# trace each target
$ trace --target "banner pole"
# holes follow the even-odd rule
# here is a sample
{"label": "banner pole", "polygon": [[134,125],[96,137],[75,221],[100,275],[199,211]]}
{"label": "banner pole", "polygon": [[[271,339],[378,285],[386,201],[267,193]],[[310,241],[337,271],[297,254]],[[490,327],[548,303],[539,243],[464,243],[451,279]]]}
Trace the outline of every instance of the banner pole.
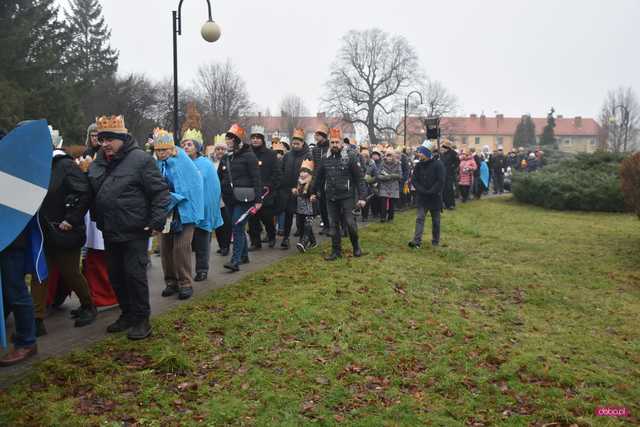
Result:
{"label": "banner pole", "polygon": [[0,266],[0,343],[4,349],[8,349],[5,321],[4,308],[3,295],[2,272]]}

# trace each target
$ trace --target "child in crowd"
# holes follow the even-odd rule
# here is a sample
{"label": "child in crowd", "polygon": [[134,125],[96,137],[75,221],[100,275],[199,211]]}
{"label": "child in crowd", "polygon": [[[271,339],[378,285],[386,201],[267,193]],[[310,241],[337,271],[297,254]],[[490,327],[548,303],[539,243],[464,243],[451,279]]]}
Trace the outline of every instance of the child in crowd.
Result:
{"label": "child in crowd", "polygon": [[297,206],[296,211],[297,217],[297,223],[303,226],[299,243],[297,245],[298,250],[303,253],[318,246],[313,231],[313,224],[315,216],[314,205],[311,201],[310,187],[313,175],[314,163],[312,160],[304,160],[301,165],[297,187],[291,190],[297,198]]}

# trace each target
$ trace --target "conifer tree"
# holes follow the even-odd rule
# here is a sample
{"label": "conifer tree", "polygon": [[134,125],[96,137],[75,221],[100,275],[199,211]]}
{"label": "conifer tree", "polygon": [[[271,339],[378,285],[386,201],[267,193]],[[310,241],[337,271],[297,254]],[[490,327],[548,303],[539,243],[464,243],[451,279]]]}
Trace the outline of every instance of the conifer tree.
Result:
{"label": "conifer tree", "polygon": [[75,68],[74,73],[77,82],[90,85],[100,79],[111,75],[117,71],[119,52],[110,46],[111,31],[106,24],[102,15],[102,8],[98,0],[70,0],[70,10],[66,12],[66,17],[72,38],[68,53],[69,60]]}

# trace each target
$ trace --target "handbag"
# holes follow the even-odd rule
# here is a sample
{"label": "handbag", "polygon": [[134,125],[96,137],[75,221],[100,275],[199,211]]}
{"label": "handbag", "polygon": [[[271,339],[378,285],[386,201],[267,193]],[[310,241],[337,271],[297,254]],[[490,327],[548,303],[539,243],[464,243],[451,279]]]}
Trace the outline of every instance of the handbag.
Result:
{"label": "handbag", "polygon": [[68,250],[81,248],[86,243],[86,228],[84,224],[75,226],[69,231],[63,231],[58,228],[59,223],[51,222],[45,218],[45,223],[46,227],[45,232],[45,239],[48,245]]}
{"label": "handbag", "polygon": [[232,172],[230,162],[228,156],[226,161],[230,184],[231,186],[234,198],[238,202],[243,203],[247,203],[255,201],[256,196],[255,189],[252,187],[235,187],[233,183],[232,176]]}

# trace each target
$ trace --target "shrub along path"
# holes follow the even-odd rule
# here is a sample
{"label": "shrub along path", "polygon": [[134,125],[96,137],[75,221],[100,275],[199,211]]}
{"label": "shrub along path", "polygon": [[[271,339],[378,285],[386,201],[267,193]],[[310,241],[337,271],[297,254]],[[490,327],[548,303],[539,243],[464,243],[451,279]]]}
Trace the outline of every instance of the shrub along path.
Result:
{"label": "shrub along path", "polygon": [[[108,338],[88,350],[39,363],[25,380],[3,392],[0,401],[0,425],[84,425],[91,424],[186,425],[299,425],[308,423],[358,425],[544,425],[637,425],[640,421],[640,332],[637,325],[640,302],[640,223],[633,215],[549,212],[500,198],[467,204],[443,217],[443,247],[413,251],[406,246],[415,219],[411,212],[399,215],[394,224],[373,224],[361,233],[367,256],[325,263],[319,253],[293,256],[244,278],[240,283],[182,305],[154,320],[155,336],[146,342],[132,343],[123,336]],[[594,417],[597,406],[626,406],[633,416],[623,421]]]}

